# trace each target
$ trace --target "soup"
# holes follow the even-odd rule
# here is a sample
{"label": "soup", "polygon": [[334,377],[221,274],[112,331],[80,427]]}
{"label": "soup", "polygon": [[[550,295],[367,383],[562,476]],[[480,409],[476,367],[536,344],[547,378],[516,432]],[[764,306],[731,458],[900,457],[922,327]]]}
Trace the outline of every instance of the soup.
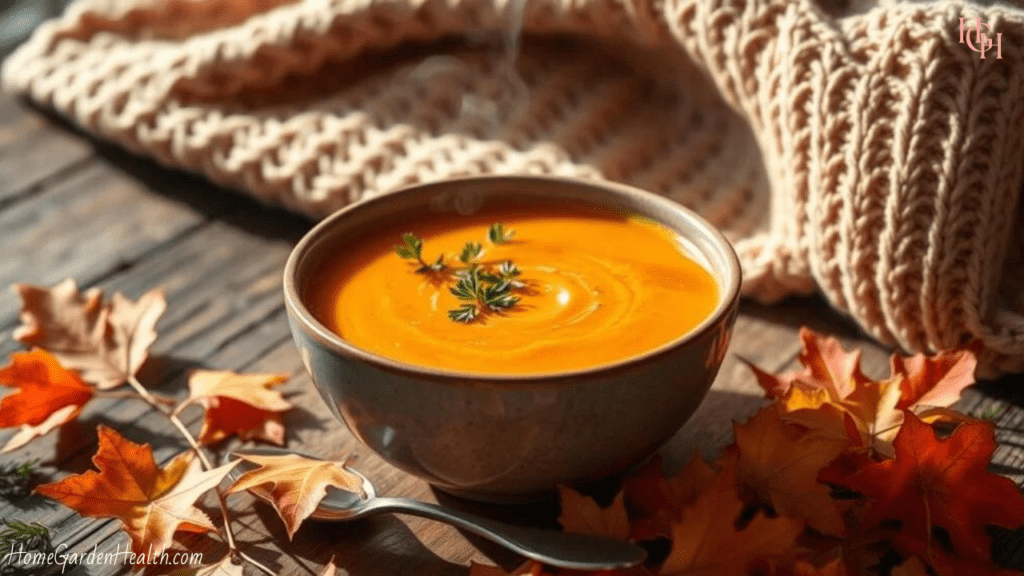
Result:
{"label": "soup", "polygon": [[471,216],[429,213],[363,234],[320,264],[304,298],[315,318],[356,347],[410,365],[478,374],[523,375],[569,371],[613,363],[663,346],[690,331],[712,313],[719,301],[718,285],[710,273],[686,254],[674,232],[646,218],[597,209],[540,204],[527,208],[488,208]]}

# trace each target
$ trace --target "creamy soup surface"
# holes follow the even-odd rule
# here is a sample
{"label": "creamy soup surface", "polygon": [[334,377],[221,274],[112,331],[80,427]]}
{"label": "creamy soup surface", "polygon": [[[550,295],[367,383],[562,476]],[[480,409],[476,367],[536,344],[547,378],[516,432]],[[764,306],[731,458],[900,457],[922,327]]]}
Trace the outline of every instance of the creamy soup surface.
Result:
{"label": "creamy soup surface", "polygon": [[[568,371],[608,364],[655,349],[687,333],[711,314],[719,300],[719,287],[709,272],[685,254],[676,236],[664,226],[643,218],[595,209],[540,204],[534,207],[487,209],[471,216],[427,213],[416,219],[380,227],[340,250],[322,263],[304,297],[316,319],[354,346],[397,361],[418,366],[481,374],[522,375]],[[466,266],[457,258],[467,242],[479,242],[483,250],[475,260],[484,272],[510,260],[519,269],[515,288],[509,291],[519,302],[508,308],[493,311],[479,305],[479,315],[469,323],[451,320],[449,311],[467,303],[451,293],[459,278],[452,271]],[[422,259],[431,264],[444,253],[445,271],[419,271],[420,263],[400,257],[394,249],[407,231],[422,239]],[[514,234],[509,241],[495,245],[488,241],[488,229],[497,221]]]}

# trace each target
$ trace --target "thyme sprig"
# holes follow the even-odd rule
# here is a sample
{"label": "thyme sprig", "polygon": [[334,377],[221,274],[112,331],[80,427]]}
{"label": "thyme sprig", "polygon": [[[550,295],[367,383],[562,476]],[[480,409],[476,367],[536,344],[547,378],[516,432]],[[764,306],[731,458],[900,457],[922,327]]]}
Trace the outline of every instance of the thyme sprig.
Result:
{"label": "thyme sprig", "polygon": [[[466,242],[457,258],[464,266],[445,264],[445,254],[440,254],[435,262],[429,265],[422,257],[423,240],[412,233],[406,233],[402,235],[402,244],[394,246],[396,253],[403,259],[414,260],[419,263],[418,273],[448,273],[456,283],[448,290],[462,302],[458,307],[448,311],[448,317],[454,322],[471,323],[485,313],[506,310],[518,304],[521,299],[513,292],[526,287],[524,283],[516,278],[522,273],[513,261],[507,260],[496,265],[480,263],[480,259],[485,251],[482,242]],[[505,229],[503,223],[499,222],[489,226],[487,237],[492,245],[504,244],[513,238],[515,231]]]}
{"label": "thyme sprig", "polygon": [[436,272],[443,271],[446,267],[444,263],[444,255],[442,254],[432,263],[428,263],[423,259],[422,254],[423,241],[412,233],[404,233],[402,236],[403,244],[396,245],[395,249],[398,255],[404,259],[414,259],[421,265],[417,272],[421,272],[432,271]]}

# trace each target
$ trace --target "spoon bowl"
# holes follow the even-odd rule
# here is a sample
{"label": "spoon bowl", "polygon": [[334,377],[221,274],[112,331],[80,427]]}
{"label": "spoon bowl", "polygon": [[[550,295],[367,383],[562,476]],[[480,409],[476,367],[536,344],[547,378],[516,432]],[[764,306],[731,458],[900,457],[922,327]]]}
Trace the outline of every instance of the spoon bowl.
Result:
{"label": "spoon bowl", "polygon": [[[555,567],[577,570],[608,570],[635,566],[646,560],[646,550],[631,543],[602,537],[569,533],[510,525],[435,504],[410,499],[378,496],[371,481],[355,469],[345,464],[345,470],[361,479],[363,494],[331,488],[309,518],[327,521],[349,521],[374,514],[389,513],[412,515],[443,522],[492,541],[524,556]],[[269,447],[229,453],[228,458],[247,455],[280,456],[294,454],[313,459],[319,458],[295,451]],[[228,474],[234,482],[248,469],[255,469],[254,465],[243,460]],[[264,501],[272,502],[270,491],[260,487],[249,491]]]}

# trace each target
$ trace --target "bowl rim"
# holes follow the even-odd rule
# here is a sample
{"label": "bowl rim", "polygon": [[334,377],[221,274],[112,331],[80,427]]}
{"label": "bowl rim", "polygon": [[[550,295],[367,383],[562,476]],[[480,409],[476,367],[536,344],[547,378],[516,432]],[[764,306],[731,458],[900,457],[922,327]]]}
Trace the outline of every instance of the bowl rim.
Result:
{"label": "bowl rim", "polygon": [[[385,371],[428,380],[452,383],[533,384],[563,383],[567,381],[592,379],[631,370],[665,356],[695,340],[714,328],[737,309],[742,276],[739,260],[734,248],[720,231],[691,209],[662,196],[625,184],[558,176],[518,175],[479,175],[447,178],[414,184],[352,203],[330,214],[308,231],[292,249],[284,268],[283,287],[286,309],[302,330],[328,349],[344,357],[358,359]],[[336,222],[368,206],[389,201],[391,196],[449,184],[466,183],[527,185],[532,182],[540,182],[601,188],[606,191],[639,199],[645,203],[658,205],[659,209],[675,212],[700,230],[723,256],[727,278],[722,278],[713,270],[709,270],[723,291],[714,310],[697,325],[674,339],[644,352],[612,362],[571,370],[525,374],[479,373],[428,367],[399,361],[361,348],[345,340],[316,319],[299,297],[298,274],[301,262],[322,237],[330,233]],[[686,231],[673,228],[674,232],[685,235]]]}

